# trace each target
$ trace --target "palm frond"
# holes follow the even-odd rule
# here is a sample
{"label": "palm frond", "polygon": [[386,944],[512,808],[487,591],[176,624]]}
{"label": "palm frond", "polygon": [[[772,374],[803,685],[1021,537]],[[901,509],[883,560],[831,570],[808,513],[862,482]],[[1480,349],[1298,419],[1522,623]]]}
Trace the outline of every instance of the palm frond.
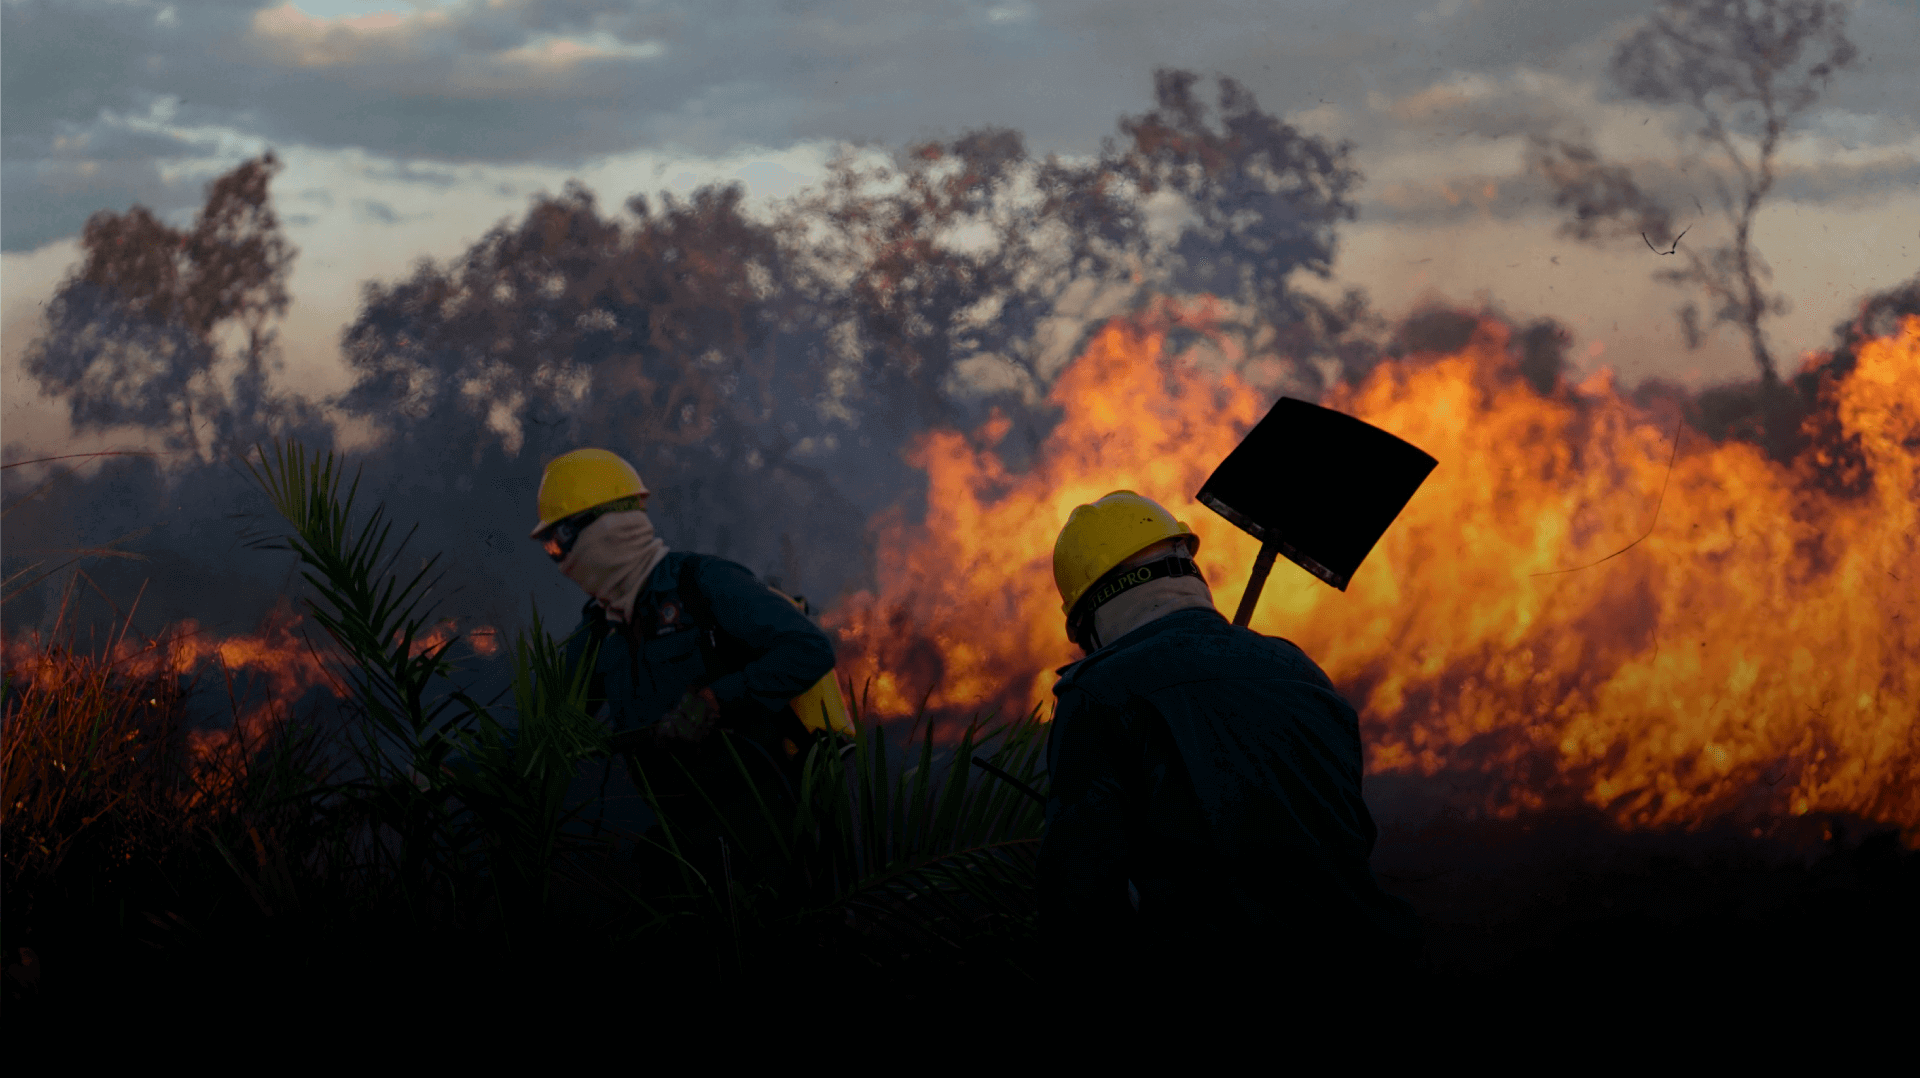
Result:
{"label": "palm frond", "polygon": [[[378,505],[355,524],[360,471],[348,482],[336,455],[311,453],[297,443],[276,443],[244,463],[292,532],[254,544],[295,553],[317,598],[308,603],[313,618],[337,644],[347,663],[346,680],[361,723],[346,739],[365,777],[333,788],[362,805],[399,844],[387,866],[410,904],[421,887],[473,891],[474,856],[485,858],[494,893],[503,905],[525,914],[545,908],[551,864],[576,809],[564,805],[567,787],[580,760],[606,752],[604,732],[586,713],[585,700],[592,656],[573,668],[537,618],[515,643],[512,687],[521,725],[516,738],[482,704],[458,687],[429,698],[435,684],[458,673],[448,654],[459,634],[426,648],[417,646],[433,620],[436,555],[410,575],[394,571],[417,526],[391,546],[395,524]],[[385,842],[366,845],[374,858],[384,860]]]}

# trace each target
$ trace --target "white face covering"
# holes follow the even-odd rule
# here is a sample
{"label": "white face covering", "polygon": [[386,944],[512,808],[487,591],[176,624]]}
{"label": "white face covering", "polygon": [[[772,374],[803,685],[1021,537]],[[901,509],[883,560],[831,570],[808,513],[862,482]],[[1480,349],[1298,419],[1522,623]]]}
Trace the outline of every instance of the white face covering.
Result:
{"label": "white face covering", "polygon": [[610,617],[623,623],[631,620],[633,605],[669,548],[657,537],[646,511],[635,510],[603,514],[584,529],[567,555],[559,564],[560,571],[607,607]]}
{"label": "white face covering", "polygon": [[[1118,639],[1134,629],[1178,610],[1196,608],[1215,609],[1210,590],[1202,578],[1194,576],[1155,579],[1125,592],[1094,611],[1094,628],[1096,648]],[[1171,552],[1186,556],[1186,546],[1181,544],[1170,551],[1164,550],[1138,555],[1126,564],[1137,564],[1164,558]]]}

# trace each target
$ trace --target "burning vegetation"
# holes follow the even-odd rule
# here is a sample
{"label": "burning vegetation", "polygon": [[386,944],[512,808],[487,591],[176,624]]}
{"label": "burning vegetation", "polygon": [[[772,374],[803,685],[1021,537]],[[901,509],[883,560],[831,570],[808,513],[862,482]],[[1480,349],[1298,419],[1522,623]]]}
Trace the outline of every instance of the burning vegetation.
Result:
{"label": "burning vegetation", "polygon": [[[592,860],[563,839],[565,770],[598,751],[567,698],[531,688],[549,640],[512,605],[524,594],[570,618],[579,603],[523,536],[541,463],[583,443],[631,449],[673,545],[731,557],[814,597],[839,640],[839,669],[872,740],[820,790],[853,792],[802,812],[764,891],[715,883],[621,907],[617,884],[569,882],[626,943],[687,923],[693,961],[740,973],[742,940],[785,954],[826,909],[879,951],[990,937],[1006,970],[1032,931],[1021,880],[1040,822],[966,764],[976,750],[1040,786],[1036,731],[1057,666],[1072,660],[1049,569],[1066,510],[1125,486],[1173,507],[1204,539],[1198,559],[1222,611],[1237,604],[1258,543],[1191,500],[1208,474],[1281,393],[1317,400],[1418,444],[1441,463],[1342,594],[1284,566],[1267,588],[1252,627],[1296,641],[1359,708],[1371,778],[1418,791],[1413,816],[1450,815],[1519,833],[1560,813],[1589,813],[1617,836],[1729,828],[1758,839],[1798,820],[1844,817],[1920,839],[1920,556],[1920,283],[1868,300],[1831,355],[1810,357],[1798,377],[1705,392],[1564,378],[1565,331],[1549,318],[1521,325],[1494,311],[1416,311],[1393,332],[1357,291],[1331,304],[1290,287],[1294,271],[1325,276],[1357,176],[1345,147],[1300,135],[1226,81],[1211,112],[1175,71],[1092,162],[1036,161],[1004,130],[911,148],[877,171],[843,159],[824,188],[756,217],[737,188],[627,205],[629,220],[604,217],[579,186],[494,229],[462,257],[368,289],[341,343],[357,382],[331,406],[382,428],[360,489],[421,526],[413,549],[447,554],[445,576],[402,598],[466,603],[452,621],[380,606],[374,583],[413,577],[397,549],[384,563],[307,536],[305,589],[280,548],[231,541],[302,518],[296,489],[241,483],[234,464],[270,435],[332,445],[320,407],[276,394],[267,377],[290,258],[266,200],[271,156],[215,183],[199,224],[176,233],[139,208],[88,223],[86,263],[62,289],[28,367],[86,429],[143,424],[186,459],[167,470],[134,456],[48,480],[8,505],[5,743],[9,947],[92,931],[110,916],[95,881],[149,913],[165,954],[196,924],[244,910],[248,932],[431,924],[543,940],[553,878]],[[20,546],[98,552],[166,512],[145,547],[160,625],[133,644],[134,614],[92,655],[72,642],[146,572],[126,559],[87,566],[60,589],[13,586],[43,569]],[[538,768],[497,737],[477,700],[429,703],[460,643],[514,688],[521,723],[553,721]],[[309,742],[294,705],[321,696],[381,728],[348,775]],[[186,722],[187,677],[208,670],[228,683],[232,722],[213,730]],[[1189,222],[1170,238],[1146,227],[1150,201],[1174,199]],[[222,341],[244,337],[235,383],[215,385]],[[1013,717],[990,755],[976,715]],[[912,921],[914,946],[862,919]],[[539,772],[537,797],[495,779]],[[180,884],[183,863],[216,882]],[[903,727],[919,764],[897,759]]]}
{"label": "burning vegetation", "polygon": [[[1640,405],[1602,376],[1543,395],[1525,381],[1508,326],[1484,317],[1464,349],[1383,362],[1359,385],[1337,387],[1324,402],[1425,447],[1443,462],[1342,595],[1298,572],[1270,587],[1252,626],[1297,641],[1360,706],[1373,773],[1409,772],[1452,790],[1455,808],[1502,817],[1575,803],[1602,808],[1627,828],[1685,825],[1733,814],[1751,818],[1842,812],[1919,828],[1920,603],[1912,587],[1920,496],[1920,318],[1909,317],[1898,334],[1864,346],[1849,377],[1820,384],[1825,443],[1783,466],[1748,443],[1705,441],[1666,400]],[[1200,562],[1222,610],[1234,609],[1259,544],[1191,500],[1209,472],[1264,410],[1265,399],[1238,376],[1167,348],[1173,325],[1208,327],[1207,315],[1171,309],[1107,328],[1055,385],[1049,398],[1064,414],[1025,472],[1012,472],[995,453],[1008,421],[925,435],[911,458],[929,477],[925,520],[882,519],[879,584],[833,612],[846,647],[842,664],[872,679],[877,712],[910,716],[922,702],[959,712],[996,704],[1016,712],[1046,701],[1054,667],[1073,659],[1051,584],[1051,549],[1065,509],[1125,486],[1164,500],[1202,535]],[[1859,490],[1829,491],[1822,469],[1845,445],[1858,448]]]}

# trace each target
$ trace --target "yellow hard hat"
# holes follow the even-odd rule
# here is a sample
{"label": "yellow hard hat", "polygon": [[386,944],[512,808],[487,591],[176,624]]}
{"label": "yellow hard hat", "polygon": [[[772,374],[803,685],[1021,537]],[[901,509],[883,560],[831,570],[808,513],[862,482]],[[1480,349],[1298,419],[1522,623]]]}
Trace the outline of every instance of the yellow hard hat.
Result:
{"label": "yellow hard hat", "polygon": [[637,495],[644,498],[650,493],[635,469],[624,458],[603,449],[583,448],[561,455],[547,465],[537,496],[539,521],[530,536],[536,538],[558,521],[612,500]]}
{"label": "yellow hard hat", "polygon": [[1076,603],[1095,582],[1139,552],[1165,539],[1184,538],[1190,542],[1190,552],[1198,552],[1199,537],[1160,504],[1129,490],[1120,490],[1074,509],[1056,541],[1053,558],[1055,582],[1062,597],[1062,612],[1070,616]]}

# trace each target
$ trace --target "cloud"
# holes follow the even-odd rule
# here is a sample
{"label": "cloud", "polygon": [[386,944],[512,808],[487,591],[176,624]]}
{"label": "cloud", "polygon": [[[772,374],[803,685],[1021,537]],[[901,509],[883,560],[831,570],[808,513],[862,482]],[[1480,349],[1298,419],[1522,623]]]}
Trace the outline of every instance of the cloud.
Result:
{"label": "cloud", "polygon": [[[454,4],[400,3],[383,16],[356,0],[248,3],[243,0],[10,0],[0,13],[2,245],[12,258],[77,233],[90,213],[141,202],[174,221],[198,208],[206,180],[271,145],[290,166],[275,186],[284,221],[301,251],[294,278],[298,331],[285,334],[296,375],[319,387],[337,385],[337,328],[352,313],[361,280],[403,274],[417,256],[452,257],[501,218],[519,218],[530,195],[580,176],[610,210],[630,194],[734,178],[758,198],[784,195],[817,178],[837,139],[893,144],[998,123],[1021,129],[1037,152],[1089,153],[1119,117],[1146,110],[1157,65],[1232,76],[1308,131],[1353,140],[1367,180],[1358,228],[1475,229],[1492,220],[1552,233],[1539,184],[1526,175],[1520,139],[1541,132],[1583,132],[1662,191],[1678,118],[1615,99],[1604,87],[1605,57],[1624,25],[1648,11],[1648,0],[1571,5],[1541,0],[1428,5],[1429,22],[1410,23],[1403,3],[1298,0],[1281,12],[1228,0],[954,0],[907,6],[880,0],[822,0],[786,7],[746,0],[466,0]],[[1841,77],[1783,154],[1782,200],[1885,205],[1913,176],[1920,15],[1883,0],[1871,0],[1854,13],[1864,64]]]}
{"label": "cloud", "polygon": [[653,59],[665,54],[665,44],[657,39],[631,43],[622,41],[602,30],[578,37],[542,35],[525,44],[499,54],[500,60],[548,73],[563,73],[578,65],[598,60],[613,59]]}
{"label": "cloud", "polygon": [[[1681,349],[1670,311],[1683,297],[1648,278],[1661,261],[1633,243],[1595,249],[1559,239],[1519,148],[1528,133],[1582,131],[1665,195],[1694,180],[1663,168],[1678,118],[1619,101],[1603,85],[1609,43],[1654,0],[1421,0],[1299,0],[1260,6],[1237,0],[788,0],[463,0],[459,2],[327,0],[10,0],[0,10],[0,276],[0,402],[10,462],[23,452],[139,447],[131,431],[72,439],[61,404],[40,398],[19,367],[45,301],[79,254],[72,240],[91,213],[142,202],[174,222],[198,209],[205,181],[271,145],[288,165],[273,193],[296,247],[280,386],[320,401],[348,386],[339,333],[358,311],[363,283],[403,278],[418,258],[455,258],[497,222],[521,220],[530,197],[579,176],[611,214],[628,195],[739,179],[755,198],[779,197],[817,180],[838,139],[899,143],[995,124],[1019,128],[1038,152],[1086,153],[1150,103],[1152,70],[1168,65],[1232,77],[1307,130],[1354,141],[1365,172],[1361,216],[1343,234],[1327,290],[1362,284],[1389,316],[1430,295],[1468,304],[1484,292],[1521,317],[1552,315],[1574,327],[1576,356],[1600,355],[1630,379],[1652,373],[1747,377],[1752,365],[1724,333],[1694,355]],[[1786,149],[1777,210],[1762,216],[1761,242],[1795,308],[1777,324],[1782,355],[1819,344],[1862,293],[1906,277],[1920,256],[1915,230],[1886,223],[1920,216],[1913,193],[1920,14],[1909,4],[1870,0],[1855,6],[1863,67],[1843,75]],[[383,493],[428,518],[427,547],[444,546],[466,567],[507,562],[478,520],[519,520],[538,475],[532,464],[500,501],[475,504],[461,463],[428,453]],[[178,541],[196,560],[164,569],[180,611],[205,618],[206,581],[260,575],[263,594],[286,589],[229,556],[230,533],[206,525]],[[220,521],[241,502],[211,481],[165,507],[173,520]],[[578,598],[512,530],[541,594],[544,614],[571,618]],[[486,569],[466,594],[525,597],[514,571]],[[339,422],[343,448],[371,444],[380,431],[367,421]],[[987,356],[965,366],[984,385],[1007,373]],[[1059,333],[1047,368],[1069,356],[1076,334]],[[701,545],[690,515],[675,544]],[[76,511],[59,524],[107,527]]]}
{"label": "cloud", "polygon": [[1462,72],[1388,102],[1385,109],[1395,123],[1410,128],[1437,128],[1489,138],[1548,134],[1577,123],[1595,107],[1592,85],[1525,66],[1500,74]]}
{"label": "cloud", "polygon": [[[385,225],[391,225],[399,223],[407,218],[397,213],[385,203],[370,199],[361,199],[354,204],[360,218]],[[411,216],[427,216],[423,214]]]}
{"label": "cloud", "polygon": [[5,204],[4,214],[0,214],[0,244],[8,251],[32,250],[76,234],[89,216],[106,207],[124,208],[137,201],[162,212],[182,209],[194,203],[196,192],[188,185],[167,183],[154,161],[117,161],[81,158],[0,162],[0,198]]}
{"label": "cloud", "polygon": [[439,93],[449,96],[536,91],[562,84],[600,62],[657,60],[667,49],[660,39],[626,40],[605,28],[559,32],[538,29],[543,20],[524,7],[514,11],[503,5],[467,5],[455,10],[432,9],[322,18],[310,15],[290,1],[253,14],[245,41],[274,63],[303,69],[361,73],[393,78],[405,68],[440,79]]}
{"label": "cloud", "polygon": [[[1187,55],[1168,28],[1221,24],[1228,46],[1253,16],[1219,0],[1201,0],[1192,16],[1136,11],[1116,26],[1101,7],[1072,0],[903,6],[874,0],[826,0],[798,11],[745,2],[672,0],[645,8],[596,0],[473,2],[410,11],[318,17],[288,3],[255,7],[202,0],[178,0],[171,26],[125,18],[125,5],[96,0],[30,0],[7,6],[8,133],[31,134],[14,154],[39,152],[48,140],[42,125],[17,126],[15,113],[44,105],[71,123],[91,123],[101,108],[126,109],[137,91],[173,94],[190,102],[188,110],[277,143],[364,147],[377,153],[448,160],[569,161],[653,144],[713,155],[744,143],[870,138],[893,142],[990,123],[1019,126],[1045,148],[1091,150],[1121,109],[1144,104],[1153,65],[1183,62],[1236,74],[1273,99],[1264,67]],[[29,36],[49,43],[44,73],[13,85],[25,52],[14,44]],[[1328,64],[1297,71],[1301,76],[1324,77]],[[1329,21],[1356,22],[1328,7]],[[1114,64],[1114,49],[1134,59]]]}
{"label": "cloud", "polygon": [[[1528,64],[1497,72],[1449,72],[1395,96],[1376,92],[1361,110],[1321,104],[1294,117],[1304,128],[1356,141],[1358,161],[1368,180],[1359,193],[1364,218],[1406,224],[1535,217],[1544,228],[1553,228],[1552,193],[1529,169],[1525,146],[1532,137],[1593,144],[1608,162],[1628,166],[1641,187],[1673,208],[1680,220],[1713,207],[1712,172],[1726,167],[1717,150],[1691,139],[1699,119],[1684,107],[1655,108],[1614,95],[1594,74],[1578,77]],[[1857,203],[1912,191],[1920,174],[1920,135],[1901,119],[1828,107],[1791,128],[1778,150],[1773,203]],[[1581,47],[1595,68],[1608,47],[1603,37]]]}
{"label": "cloud", "polygon": [[383,62],[404,62],[429,48],[433,36],[450,28],[453,20],[445,11],[429,10],[411,13],[383,12],[367,15],[320,19],[307,14],[290,1],[275,7],[255,11],[250,21],[250,43],[278,62],[304,68],[333,68],[366,66]]}
{"label": "cloud", "polygon": [[[779,145],[826,139],[872,139],[893,143],[990,124],[1017,126],[1041,151],[1090,152],[1121,112],[1143,108],[1155,66],[1178,65],[1239,78],[1270,107],[1287,109],[1324,101],[1353,108],[1377,90],[1418,115],[1377,117],[1358,132],[1450,112],[1483,133],[1553,122],[1559,108],[1548,84],[1535,94],[1505,80],[1518,63],[1559,75],[1570,85],[1599,76],[1606,46],[1625,20],[1645,13],[1644,0],[1568,5],[1529,0],[1438,6],[1430,25],[1412,26],[1401,3],[1295,2],[1282,13],[1223,0],[1170,6],[1145,0],[986,0],[905,6],[881,0],[819,0],[796,9],[740,0],[667,0],[641,7],[614,0],[478,0],[369,13],[360,5],[243,4],[225,0],[171,0],[168,9],[142,0],[24,0],[6,7],[7,149],[12,158],[34,157],[52,140],[48,115],[85,126],[104,108],[127,110],[139,93],[179,96],[191,122],[220,124],[278,144],[360,148],[394,157],[456,161],[572,163],[649,146],[715,156],[741,144]],[[1494,85],[1497,100],[1477,100],[1473,88]]]}

